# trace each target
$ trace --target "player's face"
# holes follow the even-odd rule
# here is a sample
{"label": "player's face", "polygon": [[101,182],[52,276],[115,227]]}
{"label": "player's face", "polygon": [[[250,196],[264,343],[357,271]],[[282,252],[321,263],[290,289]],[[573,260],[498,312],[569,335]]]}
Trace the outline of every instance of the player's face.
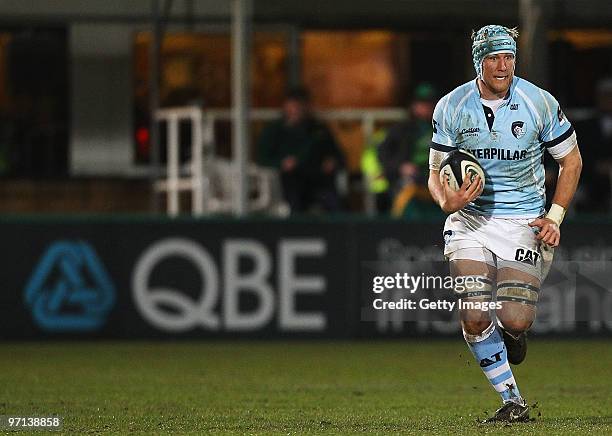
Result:
{"label": "player's face", "polygon": [[483,98],[504,98],[513,80],[515,65],[515,58],[513,54],[507,53],[489,55],[484,58],[482,66],[482,82],[484,82]]}

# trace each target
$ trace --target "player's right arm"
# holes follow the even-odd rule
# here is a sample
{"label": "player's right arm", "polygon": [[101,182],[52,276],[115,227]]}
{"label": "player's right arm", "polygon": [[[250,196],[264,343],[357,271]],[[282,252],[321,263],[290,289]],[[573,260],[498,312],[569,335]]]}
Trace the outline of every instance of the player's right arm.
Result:
{"label": "player's right arm", "polygon": [[454,191],[450,188],[449,183],[447,178],[444,179],[444,185],[440,180],[440,165],[447,152],[457,148],[453,140],[452,130],[449,126],[453,123],[450,116],[449,101],[450,95],[447,95],[438,102],[435,109],[432,122],[433,126],[433,132],[432,141],[429,158],[429,164],[430,172],[428,182],[428,187],[432,197],[445,213],[453,213],[463,208],[469,203],[477,198],[481,193],[483,188],[483,184],[478,176],[474,179],[474,183],[469,183],[468,177],[464,180],[462,185],[458,191]]}
{"label": "player's right arm", "polygon": [[430,169],[428,184],[429,190],[434,200],[441,208],[447,214],[453,213],[463,208],[469,203],[475,200],[481,193],[483,187],[479,176],[477,175],[471,185],[467,176],[459,190],[454,192],[450,187],[448,179],[444,177],[444,185],[440,180],[439,169]]}

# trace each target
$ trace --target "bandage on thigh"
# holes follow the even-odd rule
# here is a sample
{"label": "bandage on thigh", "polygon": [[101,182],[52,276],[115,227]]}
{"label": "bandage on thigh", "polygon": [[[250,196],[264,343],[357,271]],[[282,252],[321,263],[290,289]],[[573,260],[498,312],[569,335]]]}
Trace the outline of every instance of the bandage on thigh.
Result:
{"label": "bandage on thigh", "polygon": [[500,302],[511,301],[531,305],[535,305],[538,300],[539,288],[531,284],[515,280],[499,281],[497,287],[497,301]]}
{"label": "bandage on thigh", "polygon": [[[475,275],[471,276],[460,276],[455,278],[455,283],[454,294],[458,299],[478,298],[488,300],[492,299],[492,281],[489,279],[481,275]],[[457,280],[462,278],[462,283],[458,285]]]}

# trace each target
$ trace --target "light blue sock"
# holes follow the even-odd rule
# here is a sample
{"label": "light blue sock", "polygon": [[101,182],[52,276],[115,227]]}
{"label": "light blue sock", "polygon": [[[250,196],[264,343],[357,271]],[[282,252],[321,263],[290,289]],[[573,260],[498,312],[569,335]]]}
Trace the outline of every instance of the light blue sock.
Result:
{"label": "light blue sock", "polygon": [[473,355],[493,387],[501,396],[504,403],[510,401],[516,402],[522,404],[524,403],[507,359],[507,351],[501,335],[497,327],[492,323],[482,334],[477,336],[468,334],[464,332],[464,336]]}

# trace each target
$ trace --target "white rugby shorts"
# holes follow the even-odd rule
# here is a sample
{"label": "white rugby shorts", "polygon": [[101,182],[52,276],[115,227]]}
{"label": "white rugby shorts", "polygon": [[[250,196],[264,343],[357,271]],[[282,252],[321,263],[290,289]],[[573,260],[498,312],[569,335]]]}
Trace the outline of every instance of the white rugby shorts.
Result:
{"label": "white rugby shorts", "polygon": [[552,261],[552,249],[542,249],[541,244],[536,238],[535,228],[531,227],[527,224],[535,219],[489,217],[458,211],[448,216],[445,223],[443,235],[445,244],[444,255],[450,261],[466,259],[484,262],[498,269],[505,267],[521,270],[536,277],[542,281],[545,277]]}

